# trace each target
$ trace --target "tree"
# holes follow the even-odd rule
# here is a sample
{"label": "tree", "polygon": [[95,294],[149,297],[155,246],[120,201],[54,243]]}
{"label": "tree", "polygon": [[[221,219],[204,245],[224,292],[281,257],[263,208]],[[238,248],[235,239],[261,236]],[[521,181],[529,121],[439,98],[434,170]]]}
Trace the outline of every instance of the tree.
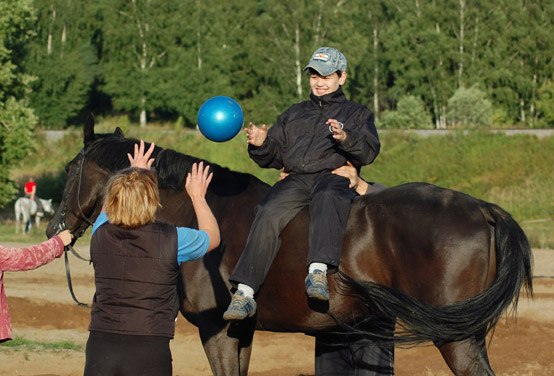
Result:
{"label": "tree", "polygon": [[550,128],[554,128],[554,81],[550,80],[545,83],[539,90],[537,102],[537,110],[540,116],[542,121]]}
{"label": "tree", "polygon": [[42,124],[49,128],[62,128],[66,126],[69,120],[84,111],[88,101],[92,83],[98,74],[97,58],[93,39],[98,30],[99,23],[95,16],[96,9],[93,3],[83,1],[61,0],[34,0],[37,11],[37,20],[33,28],[36,32],[35,37],[28,43],[29,53],[25,63],[26,69],[37,78],[32,83],[33,91],[30,97],[31,103]]}
{"label": "tree", "polygon": [[432,118],[426,109],[422,100],[414,96],[404,96],[399,100],[396,111],[385,111],[379,124],[378,124],[380,128],[394,129],[418,129],[433,128]]}
{"label": "tree", "polygon": [[448,101],[448,124],[456,126],[477,127],[489,126],[492,122],[492,104],[487,98],[485,93],[477,88],[476,87],[468,88],[460,87]]}
{"label": "tree", "polygon": [[[175,96],[179,97],[187,90],[197,90],[200,85],[190,85],[191,81],[203,78],[193,72],[203,60],[203,55],[193,53],[193,43],[197,34],[184,34],[182,29],[188,29],[194,22],[194,13],[204,4],[200,1],[130,0],[105,0],[100,2],[103,21],[102,29],[103,33],[101,66],[104,81],[100,89],[110,96],[115,110],[128,112],[137,116],[140,120],[140,125],[144,127],[149,116],[154,116],[156,112],[179,113],[174,100]],[[208,77],[211,72],[207,71],[202,77]],[[191,59],[194,54],[197,59]]]}
{"label": "tree", "polygon": [[31,29],[35,16],[30,0],[10,0],[0,2],[0,207],[4,206],[14,198],[18,191],[17,187],[10,177],[11,167],[27,154],[32,147],[32,142],[36,118],[27,103],[28,83],[31,78],[21,70],[21,61],[25,55],[24,44],[32,34]]}
{"label": "tree", "polygon": [[456,88],[457,78],[456,62],[459,57],[459,49],[454,34],[455,27],[458,23],[457,1],[450,0],[445,3],[414,1],[405,0],[397,2],[395,7],[391,11],[390,25],[382,39],[388,41],[385,45],[385,56],[389,61],[390,79],[388,95],[393,102],[404,95],[409,93],[423,99],[427,107],[431,109],[436,128],[444,128],[446,124],[446,112],[447,100],[452,94]]}

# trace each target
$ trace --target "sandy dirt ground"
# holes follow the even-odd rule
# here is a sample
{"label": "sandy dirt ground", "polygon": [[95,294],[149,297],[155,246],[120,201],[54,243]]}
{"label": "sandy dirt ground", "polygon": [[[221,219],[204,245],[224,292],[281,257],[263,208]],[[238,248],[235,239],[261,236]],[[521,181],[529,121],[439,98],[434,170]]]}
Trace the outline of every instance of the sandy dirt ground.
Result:
{"label": "sandy dirt ground", "polygon": [[[26,375],[30,376],[63,375],[82,375],[84,360],[84,346],[88,335],[87,328],[90,312],[89,308],[76,306],[68,292],[63,259],[59,259],[48,265],[32,271],[5,274],[5,282],[15,335],[36,341],[54,342],[67,340],[82,346],[82,350],[31,350],[9,349],[0,345],[0,375]],[[534,250],[534,279],[535,295],[533,300],[521,297],[516,321],[508,317],[498,324],[489,348],[489,355],[493,368],[498,375],[554,375],[554,250]],[[314,375],[313,359],[314,338],[301,334],[291,334],[256,332],[249,375],[256,376]],[[212,375],[195,328],[179,316],[175,338],[171,344],[174,361],[174,375]],[[396,375],[451,375],[435,346],[423,345],[405,349],[397,349],[395,355]],[[87,263],[70,256],[73,286],[77,297],[84,302],[90,302],[94,291],[92,267]],[[87,257],[88,248],[78,247],[78,251]]]}

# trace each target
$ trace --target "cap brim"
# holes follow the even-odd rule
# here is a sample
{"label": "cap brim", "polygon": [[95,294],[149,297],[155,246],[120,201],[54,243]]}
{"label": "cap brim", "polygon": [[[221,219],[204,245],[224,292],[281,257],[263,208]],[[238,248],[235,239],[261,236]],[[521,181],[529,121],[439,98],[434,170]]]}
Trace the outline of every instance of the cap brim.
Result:
{"label": "cap brim", "polygon": [[317,72],[322,76],[327,76],[337,71],[338,70],[324,63],[319,62],[315,61],[312,61],[303,69],[306,70],[310,68],[315,70]]}

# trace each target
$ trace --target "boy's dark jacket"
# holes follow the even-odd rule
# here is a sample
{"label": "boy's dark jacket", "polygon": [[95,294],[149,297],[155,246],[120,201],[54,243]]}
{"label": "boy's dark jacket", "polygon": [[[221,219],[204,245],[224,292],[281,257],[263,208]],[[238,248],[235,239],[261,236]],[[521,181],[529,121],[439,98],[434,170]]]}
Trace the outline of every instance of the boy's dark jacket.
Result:
{"label": "boy's dark jacket", "polygon": [[[310,94],[310,100],[301,102],[292,106],[278,117],[277,122],[269,129],[266,141],[259,147],[248,145],[249,155],[259,166],[263,167],[280,169],[284,167],[286,173],[314,173],[337,168],[349,161],[359,170],[361,166],[369,164],[376,158],[380,149],[380,144],[371,111],[366,107],[346,99],[340,87],[337,91],[320,97]],[[324,123],[329,119],[335,119],[344,124],[344,129],[347,134],[346,140],[340,143],[333,138],[328,125]]]}

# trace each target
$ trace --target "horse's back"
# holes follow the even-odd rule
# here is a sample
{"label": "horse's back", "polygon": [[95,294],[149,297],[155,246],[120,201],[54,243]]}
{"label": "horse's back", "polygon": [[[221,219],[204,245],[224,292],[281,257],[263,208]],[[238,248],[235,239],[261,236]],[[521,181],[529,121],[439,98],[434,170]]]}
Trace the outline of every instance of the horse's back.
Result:
{"label": "horse's back", "polygon": [[37,207],[35,202],[29,198],[25,197],[19,197],[16,201],[14,205],[14,210],[16,214],[16,219],[17,219],[22,215],[29,216],[34,215],[37,209]]}
{"label": "horse's back", "polygon": [[[482,282],[459,289],[460,283],[468,279],[478,280],[487,273],[490,254],[490,231],[480,209],[480,201],[468,195],[424,183],[409,183],[359,197],[353,203],[343,245],[340,271],[357,280],[377,283],[397,290],[423,302],[433,304],[444,304],[462,300],[475,294],[484,287]],[[331,301],[329,307],[315,307],[306,299],[304,283],[308,245],[309,211],[305,208],[286,226],[281,235],[281,247],[258,294],[258,323],[267,330],[302,331],[333,326],[334,321],[327,313],[329,309],[337,314],[353,315],[365,311],[355,300],[347,297],[349,291],[343,291],[336,274],[330,275]],[[193,305],[184,311],[208,311],[214,305],[223,310],[230,299],[228,278],[244,246],[248,225],[238,227],[240,223],[252,221],[254,206],[246,204],[232,213],[218,213],[226,218],[219,218],[224,247],[201,260],[184,266],[185,289],[195,286],[193,281],[211,280],[214,285],[214,296],[187,291],[187,300]]]}
{"label": "horse's back", "polygon": [[[444,296],[445,287],[452,287],[467,278],[485,279],[491,260],[491,230],[482,211],[481,201],[467,194],[425,183],[408,183],[357,198],[352,208],[348,227],[344,240],[342,265],[344,270],[355,277],[392,287],[423,301],[444,304],[471,296],[483,287],[481,282],[473,286],[455,295]],[[358,268],[359,263],[366,265],[363,269]]]}

